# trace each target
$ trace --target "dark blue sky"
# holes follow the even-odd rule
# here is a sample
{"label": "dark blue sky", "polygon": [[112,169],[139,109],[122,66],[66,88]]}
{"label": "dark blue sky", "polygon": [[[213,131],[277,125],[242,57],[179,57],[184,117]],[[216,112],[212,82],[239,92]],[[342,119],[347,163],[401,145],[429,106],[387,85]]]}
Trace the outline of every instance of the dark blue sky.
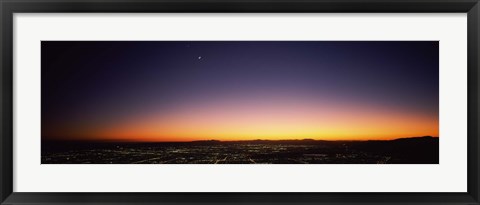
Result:
{"label": "dark blue sky", "polygon": [[151,113],[167,113],[173,110],[232,99],[250,98],[256,100],[260,96],[271,95],[295,98],[302,96],[309,96],[314,99],[326,99],[339,103],[356,104],[414,113],[423,116],[438,116],[439,74],[438,41],[363,42],[349,41],[190,41],[125,42],[44,41],[42,45],[42,136],[59,138],[71,136],[90,135],[95,135],[95,130],[108,126],[113,126],[119,119],[134,118],[138,119]]}

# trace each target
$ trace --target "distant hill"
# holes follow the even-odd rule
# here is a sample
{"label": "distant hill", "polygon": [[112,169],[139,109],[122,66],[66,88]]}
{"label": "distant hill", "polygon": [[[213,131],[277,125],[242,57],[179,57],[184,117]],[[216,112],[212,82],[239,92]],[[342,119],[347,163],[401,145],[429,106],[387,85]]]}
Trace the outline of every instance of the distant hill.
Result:
{"label": "distant hill", "polygon": [[341,143],[350,142],[399,142],[397,143],[406,142],[433,141],[438,140],[438,137],[426,136],[422,136],[420,137],[413,137],[401,138],[390,140],[317,140],[308,138],[306,139],[296,139],[274,140],[259,139],[251,140],[241,140],[225,141],[210,139],[212,140],[199,140],[187,142],[178,142],[181,143],[187,143],[206,144],[229,143],[260,143],[258,144],[267,143],[284,143],[289,144],[294,143],[292,144],[326,143],[336,143],[343,142]]}
{"label": "distant hill", "polygon": [[439,137],[423,136],[425,137],[402,138],[388,141],[372,141],[352,143],[352,149],[360,150],[365,151],[371,153],[376,153],[380,154],[393,156],[394,159],[399,160],[403,159],[411,163],[422,163],[435,161],[435,164],[439,162]]}

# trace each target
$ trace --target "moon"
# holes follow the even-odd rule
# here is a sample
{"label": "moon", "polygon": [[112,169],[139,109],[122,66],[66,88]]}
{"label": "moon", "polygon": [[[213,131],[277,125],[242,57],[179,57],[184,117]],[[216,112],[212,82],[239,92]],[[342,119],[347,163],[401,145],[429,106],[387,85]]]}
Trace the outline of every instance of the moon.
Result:
{"label": "moon", "polygon": [[201,60],[202,58],[202,56],[198,56],[198,60]]}

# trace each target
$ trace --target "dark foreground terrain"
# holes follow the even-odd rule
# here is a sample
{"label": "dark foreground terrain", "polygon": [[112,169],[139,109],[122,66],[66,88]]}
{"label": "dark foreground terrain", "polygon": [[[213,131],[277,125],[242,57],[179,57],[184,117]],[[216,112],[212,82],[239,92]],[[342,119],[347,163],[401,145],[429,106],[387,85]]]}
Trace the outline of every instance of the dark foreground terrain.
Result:
{"label": "dark foreground terrain", "polygon": [[206,141],[160,143],[96,142],[90,142],[42,141],[42,153],[41,160],[42,164],[149,164],[439,164],[439,140],[435,137],[417,137],[415,138],[406,138],[388,141],[337,141],[301,140],[286,140],[274,141],[264,140],[223,142],[214,140]]}

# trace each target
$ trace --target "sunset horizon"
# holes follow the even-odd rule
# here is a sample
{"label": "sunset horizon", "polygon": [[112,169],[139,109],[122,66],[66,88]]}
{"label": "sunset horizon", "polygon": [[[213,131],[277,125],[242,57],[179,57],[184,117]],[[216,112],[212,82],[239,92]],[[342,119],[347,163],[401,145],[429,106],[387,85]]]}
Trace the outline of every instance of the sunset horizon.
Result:
{"label": "sunset horizon", "polygon": [[260,138],[242,139],[230,139],[224,140],[215,138],[205,139],[186,140],[166,141],[135,140],[133,139],[120,140],[108,138],[103,139],[98,137],[94,140],[84,139],[86,138],[82,138],[74,139],[76,138],[66,140],[57,138],[45,138],[44,141],[73,141],[96,142],[121,142],[144,143],[160,143],[195,142],[208,142],[212,141],[225,142],[240,142],[269,141],[388,141],[404,139],[425,138],[439,138],[439,136],[423,135],[417,136],[404,137],[392,138],[360,138],[362,139],[354,138],[340,138],[336,139],[332,138],[331,139],[319,138],[292,138],[270,139],[266,138],[264,139]]}
{"label": "sunset horizon", "polygon": [[[298,144],[298,140],[330,141],[328,150],[337,151],[354,158],[368,152],[351,154],[348,147],[352,146],[378,152],[388,147],[421,146],[435,151],[439,135],[439,41],[42,41],[41,128],[41,138],[46,150],[63,150],[61,141],[92,142],[89,146],[83,144],[71,147],[72,151],[87,151],[92,147],[99,146],[100,151],[116,150],[115,143],[131,142],[154,143],[209,141],[226,142],[212,147],[185,142],[183,146],[157,145],[131,148],[157,156],[152,159],[166,158],[157,163],[182,162],[213,163],[237,159],[235,153],[246,153],[242,162],[258,162],[252,158],[246,158],[254,153],[267,151],[260,158],[280,152],[297,153],[294,158],[310,152],[322,152],[326,145],[306,141]],[[254,140],[275,141],[291,141],[292,147],[285,143],[263,146]],[[386,163],[391,159],[378,153],[366,158]],[[203,153],[208,159],[195,161],[195,151]],[[377,145],[369,145],[368,141],[383,141],[384,147]],[[175,154],[190,153],[188,157],[169,158]],[[218,155],[207,154],[213,147],[218,147]],[[286,157],[277,162],[299,162]],[[403,138],[416,138],[407,142],[394,141]],[[220,153],[227,153],[236,149],[221,159],[217,159]],[[112,142],[111,145],[95,145],[100,142]],[[235,145],[227,142],[249,142]],[[435,136],[427,139],[419,138],[423,136]],[[344,145],[337,141],[350,141]],[[429,162],[436,157],[430,154]],[[118,150],[112,153],[125,153]],[[91,158],[97,154],[92,151]],[[398,157],[399,162],[405,159]],[[144,155],[139,153],[132,156]]]}

